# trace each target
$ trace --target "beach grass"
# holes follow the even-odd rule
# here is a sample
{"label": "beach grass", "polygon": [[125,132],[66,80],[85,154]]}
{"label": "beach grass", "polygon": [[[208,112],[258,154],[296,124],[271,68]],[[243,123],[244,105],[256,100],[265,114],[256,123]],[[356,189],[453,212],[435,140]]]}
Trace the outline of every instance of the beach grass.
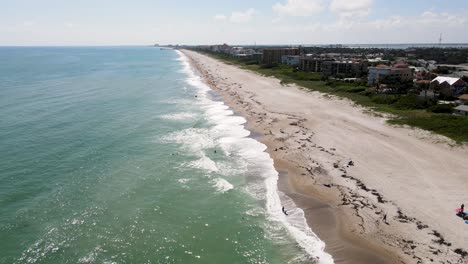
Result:
{"label": "beach grass", "polygon": [[243,61],[230,56],[216,53],[203,52],[212,57],[257,73],[266,76],[274,77],[280,80],[283,85],[295,84],[311,91],[316,91],[348,99],[359,105],[372,109],[372,113],[377,116],[380,113],[390,114],[388,122],[395,125],[406,125],[430,131],[447,137],[460,144],[468,143],[468,117],[460,116],[455,116],[449,113],[435,113],[430,110],[434,108],[434,105],[428,104],[424,104],[416,100],[415,95],[380,95],[376,94],[366,86],[338,81],[326,81],[320,73],[312,73],[300,71],[286,65],[276,65],[272,67],[263,66],[251,61]]}

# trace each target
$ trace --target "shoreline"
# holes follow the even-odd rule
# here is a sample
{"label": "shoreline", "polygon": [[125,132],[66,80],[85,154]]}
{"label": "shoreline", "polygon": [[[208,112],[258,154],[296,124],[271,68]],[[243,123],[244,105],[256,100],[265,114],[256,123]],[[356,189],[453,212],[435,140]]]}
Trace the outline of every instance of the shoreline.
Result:
{"label": "shoreline", "polygon": [[[357,115],[363,115],[363,110],[344,100],[324,98],[321,94],[306,92],[295,87],[284,87],[276,79],[255,74],[190,51],[182,51],[189,59],[191,64],[201,75],[205,83],[220,94],[227,105],[247,119],[248,130],[263,136],[257,140],[268,146],[267,151],[274,160],[276,171],[286,171],[288,176],[280,175],[277,188],[292,198],[298,207],[304,210],[308,224],[326,245],[325,251],[333,256],[336,263],[416,263],[426,261],[465,261],[463,254],[456,253],[456,247],[465,248],[463,244],[453,245],[438,231],[417,218],[409,215],[390,197],[380,192],[379,182],[372,182],[373,178],[360,178],[354,175],[369,173],[360,168],[363,163],[357,156],[356,166],[348,166],[346,162],[356,158],[339,151],[333,139],[321,136],[319,124],[324,124],[310,121],[300,113],[296,113],[298,108],[277,100],[278,95],[264,95],[266,91],[270,92],[270,87],[276,93],[283,93],[287,96],[320,105],[338,107]],[[383,118],[371,117],[367,113],[364,133],[371,129],[384,138],[403,132],[409,134],[402,128],[392,128],[382,123]],[[430,141],[431,137],[417,131],[412,133],[419,135],[408,140]],[[332,121],[345,115],[338,111],[330,115]],[[361,129],[358,122],[347,130]],[[383,215],[388,215],[388,225],[382,221]],[[325,116],[325,122],[329,118],[326,111],[320,114]],[[346,116],[344,122],[356,121]],[[463,155],[468,153],[463,149],[457,151]],[[266,109],[274,105],[276,110]],[[273,96],[277,99],[271,102]]]}
{"label": "shoreline", "polygon": [[[245,118],[247,122],[244,126],[246,130],[251,131],[251,137],[267,146],[267,152],[273,160],[275,169],[278,173],[278,191],[283,193],[291,199],[297,207],[303,210],[305,219],[307,224],[312,230],[326,245],[325,252],[332,255],[335,264],[372,263],[386,264],[395,263],[396,257],[382,248],[372,247],[368,244],[351,237],[347,237],[343,231],[343,223],[337,222],[337,213],[332,210],[332,206],[306,193],[299,192],[289,183],[290,178],[288,174],[293,173],[293,168],[277,157],[271,151],[272,145],[261,131],[252,124],[256,122],[251,117],[229,103],[225,93],[223,93],[207,81],[207,76],[199,66],[192,59],[183,52],[187,57],[192,68],[202,77],[202,81],[210,87],[216,94],[217,99],[221,100],[228,106],[234,110],[236,114]],[[329,212],[326,214],[315,214],[324,209]],[[386,260],[374,252],[379,252],[388,258]],[[336,249],[331,252],[326,249],[333,247]],[[324,239],[321,237],[332,237],[332,239]],[[335,259],[337,254],[340,259]],[[331,221],[334,225],[328,225]],[[360,244],[357,246],[352,244],[354,243]],[[326,231],[320,233],[318,230]],[[388,261],[389,257],[393,261]]]}

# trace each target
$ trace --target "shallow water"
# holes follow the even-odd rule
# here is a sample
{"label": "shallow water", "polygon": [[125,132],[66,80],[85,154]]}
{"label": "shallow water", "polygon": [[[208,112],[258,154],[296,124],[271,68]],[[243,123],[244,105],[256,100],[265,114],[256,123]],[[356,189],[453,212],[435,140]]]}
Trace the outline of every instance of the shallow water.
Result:
{"label": "shallow water", "polygon": [[[296,209],[291,201],[276,191],[277,174],[263,144],[256,141],[244,127],[245,121],[217,99],[190,68],[183,56],[175,51],[140,47],[82,48],[0,48],[0,195],[0,263],[308,263],[318,255],[324,264],[332,262],[330,256],[323,252],[324,245],[305,225],[302,210]],[[285,218],[281,212],[282,203],[291,208],[291,217]]]}

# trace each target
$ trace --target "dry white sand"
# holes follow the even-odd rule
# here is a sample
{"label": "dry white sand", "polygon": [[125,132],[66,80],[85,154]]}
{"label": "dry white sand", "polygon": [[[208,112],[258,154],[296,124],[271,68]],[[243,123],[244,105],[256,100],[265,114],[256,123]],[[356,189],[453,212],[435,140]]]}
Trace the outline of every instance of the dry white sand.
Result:
{"label": "dry white sand", "polygon": [[[468,200],[468,150],[464,147],[456,146],[448,139],[420,130],[387,125],[385,117],[371,114],[369,110],[355,105],[349,101],[327,96],[317,92],[309,92],[294,86],[283,86],[277,79],[263,76],[191,51],[184,51],[211,86],[222,94],[227,104],[247,118],[251,130],[265,134],[261,140],[268,146],[277,168],[288,171],[290,185],[299,193],[313,196],[332,206],[337,214],[341,235],[364,246],[378,251],[396,253],[398,261],[404,263],[468,263],[468,256],[462,256],[468,249],[468,227],[455,213],[455,209]],[[313,221],[314,215],[308,215],[309,222]],[[388,225],[382,220],[386,213]],[[354,166],[347,166],[352,159]]]}

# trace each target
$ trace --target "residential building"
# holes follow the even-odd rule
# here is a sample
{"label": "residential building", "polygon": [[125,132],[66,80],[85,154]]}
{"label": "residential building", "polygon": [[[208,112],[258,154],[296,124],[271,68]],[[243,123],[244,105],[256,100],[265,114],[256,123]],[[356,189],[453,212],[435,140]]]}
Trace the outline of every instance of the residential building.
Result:
{"label": "residential building", "polygon": [[413,70],[414,76],[417,80],[421,80],[425,79],[425,78],[428,73],[428,71],[423,67],[409,66],[409,68]]}
{"label": "residential building", "polygon": [[229,50],[230,55],[231,55],[235,57],[242,57],[246,55],[250,55],[255,53],[255,50],[247,48],[239,47],[234,47]]}
{"label": "residential building", "polygon": [[390,63],[390,61],[389,60],[385,60],[379,57],[375,58],[371,58],[367,59],[368,65],[374,67],[378,65],[389,65]]}
{"label": "residential building", "polygon": [[435,91],[440,94],[446,96],[451,96],[455,97],[459,96],[464,93],[465,86],[466,84],[462,79],[458,78],[442,76],[438,76],[438,77],[431,81],[431,90]]}
{"label": "residential building", "polygon": [[393,66],[382,65],[378,65],[375,67],[369,67],[368,80],[368,85],[375,85],[380,83],[384,78],[388,77],[393,78],[401,82],[408,82],[413,80],[413,71],[409,68],[407,64],[397,64]]}
{"label": "residential building", "polygon": [[312,56],[305,56],[300,59],[300,68],[302,71],[309,72],[322,72],[322,63],[326,61],[331,61],[331,59],[325,59],[319,58]]}
{"label": "residential building", "polygon": [[281,63],[282,57],[282,56],[289,55],[296,56],[300,55],[300,49],[298,48],[273,48],[269,49],[264,49],[263,52],[263,58],[262,60],[263,64],[271,65],[277,63]]}
{"label": "residential building", "polygon": [[330,76],[335,76],[340,74],[347,75],[360,76],[364,73],[367,72],[367,63],[365,62],[354,60],[356,61],[326,61],[322,62],[321,68],[321,72],[325,75]]}
{"label": "residential building", "polygon": [[468,105],[468,94],[464,94],[458,97],[460,101],[461,104],[464,105]]}
{"label": "residential building", "polygon": [[231,47],[225,43],[222,45],[217,45],[211,46],[211,51],[219,53],[223,53],[228,54],[230,53]]}
{"label": "residential building", "polygon": [[283,55],[281,58],[281,63],[284,64],[293,66],[297,66],[300,65],[301,60],[301,56],[297,55]]}
{"label": "residential building", "polygon": [[454,108],[454,114],[465,116],[468,116],[468,105],[461,105]]}

